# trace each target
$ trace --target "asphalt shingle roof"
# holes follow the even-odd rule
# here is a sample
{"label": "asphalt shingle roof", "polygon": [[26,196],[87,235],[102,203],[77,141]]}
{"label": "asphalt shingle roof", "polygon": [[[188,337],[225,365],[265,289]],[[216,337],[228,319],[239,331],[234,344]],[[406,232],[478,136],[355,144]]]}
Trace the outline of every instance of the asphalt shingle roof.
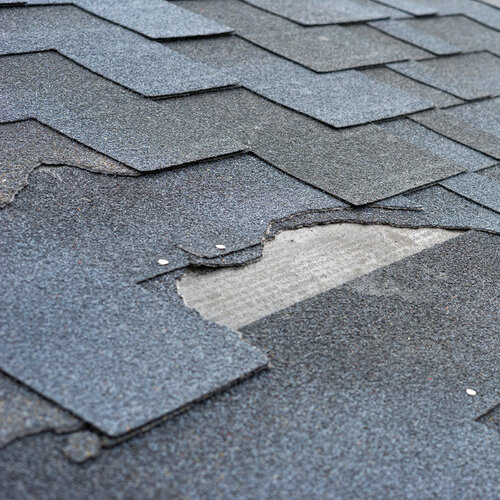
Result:
{"label": "asphalt shingle roof", "polygon": [[[0,491],[0,498],[369,498],[498,498],[500,352],[498,306],[500,210],[500,10],[494,0],[105,0],[0,0]],[[177,281],[194,269],[249,265],[262,257],[264,245],[280,231],[347,222],[345,245],[330,245],[328,237],[297,261],[297,273],[278,264],[272,277],[238,295],[239,317],[247,317],[265,283],[276,281],[276,293],[314,267],[318,282],[308,281],[306,298],[235,331],[207,319],[182,301]],[[445,241],[404,259],[405,232],[447,228]],[[391,246],[377,240],[372,249],[391,250],[398,259],[346,243],[361,240],[359,224],[389,225]],[[320,275],[329,248],[342,263],[342,252],[358,251],[347,282]],[[282,260],[301,249],[290,232]],[[206,304],[225,300],[207,288]]]}

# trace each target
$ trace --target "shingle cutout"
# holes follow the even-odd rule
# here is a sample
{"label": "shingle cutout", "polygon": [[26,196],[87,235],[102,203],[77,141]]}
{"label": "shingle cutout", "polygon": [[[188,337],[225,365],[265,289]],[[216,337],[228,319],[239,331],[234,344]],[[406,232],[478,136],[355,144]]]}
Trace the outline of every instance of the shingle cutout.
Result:
{"label": "shingle cutout", "polygon": [[462,196],[499,213],[500,213],[500,183],[496,181],[474,173],[467,173],[442,181],[440,184]]}
{"label": "shingle cutout", "polygon": [[421,19],[391,20],[374,22],[373,26],[410,43],[414,44],[436,54],[442,55],[460,52],[488,51],[500,56],[500,33],[463,16],[452,16],[450,17],[436,17]]}
{"label": "shingle cutout", "polygon": [[154,41],[98,18],[72,6],[40,7],[0,9],[0,53],[5,54],[54,49],[96,73],[146,96],[162,96],[192,92],[236,84],[235,80],[221,72],[187,58]]}
{"label": "shingle cutout", "polygon": [[351,70],[327,74],[318,74],[283,59],[242,40],[221,38],[201,42],[197,41],[179,42],[173,45],[176,50],[218,68],[226,70],[236,77],[242,85],[271,100],[336,127],[345,127],[405,114],[416,110],[429,108],[431,103],[414,97],[373,79],[358,71]]}
{"label": "shingle cutout", "polygon": [[368,0],[337,0],[333,2],[329,0],[310,0],[306,3],[293,0],[245,0],[250,4],[273,13],[289,19],[297,23],[305,25],[320,25],[366,21],[391,17],[406,17],[402,12]]}
{"label": "shingle cutout", "polygon": [[2,255],[1,281],[3,285],[0,311],[0,368],[112,437],[123,434],[185,406],[233,383],[267,365],[266,357],[255,348],[244,342],[233,332],[201,318],[198,314],[182,305],[173,285],[170,298],[158,298],[134,284],[130,284],[100,268],[81,262],[71,250],[47,252],[42,244],[30,252]]}
{"label": "shingle cutout", "polygon": [[500,99],[495,99],[458,106],[444,110],[435,110],[414,115],[410,118],[437,132],[458,142],[496,158],[500,160]]}
{"label": "shingle cutout", "polygon": [[12,202],[16,194],[27,184],[29,174],[37,167],[41,165],[70,165],[105,174],[116,175],[136,175],[135,171],[80,144],[68,138],[33,120],[13,123],[0,124],[0,207]]}
{"label": "shingle cutout", "polygon": [[27,4],[66,4],[70,3],[103,18],[154,39],[162,39],[194,37],[220,34],[230,32],[231,28],[216,23],[164,0],[72,0],[27,0]]}
{"label": "shingle cutout", "polygon": [[414,61],[390,64],[390,68],[412,78],[451,93],[465,100],[500,95],[500,58],[488,53],[472,53],[474,54],[459,55],[443,58],[436,58],[418,62]]}
{"label": "shingle cutout", "polygon": [[294,23],[243,3],[238,0],[186,0],[179,4],[196,12],[232,26],[238,35],[264,48],[318,72],[325,72],[425,57],[428,53],[399,41],[365,25],[314,27],[305,28]]}
{"label": "shingle cutout", "polygon": [[0,121],[33,117],[62,133],[98,151],[141,171],[156,170],[239,151],[243,148],[225,133],[223,125],[215,129],[211,118],[201,108],[184,115],[175,98],[161,106],[156,102],[145,99],[84,69],[67,59],[53,52],[45,52],[25,55],[4,56],[0,60],[0,91],[5,104],[0,110]]}

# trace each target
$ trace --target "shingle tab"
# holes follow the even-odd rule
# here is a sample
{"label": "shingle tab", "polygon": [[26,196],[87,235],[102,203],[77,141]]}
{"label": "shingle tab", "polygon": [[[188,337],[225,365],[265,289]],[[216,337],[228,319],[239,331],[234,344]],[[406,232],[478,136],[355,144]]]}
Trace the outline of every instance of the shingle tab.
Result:
{"label": "shingle tab", "polygon": [[238,35],[268,50],[318,72],[325,72],[425,57],[428,53],[386,35],[365,25],[312,27],[305,28],[294,23],[243,3],[238,0],[184,0],[179,4],[196,12],[232,26]]}
{"label": "shingle tab", "polygon": [[406,141],[410,142],[424,149],[426,149],[466,169],[467,171],[472,172],[486,168],[496,164],[497,160],[483,154],[458,143],[419,124],[408,119],[396,120],[380,124],[380,127],[392,134],[399,136]]}
{"label": "shingle tab", "polygon": [[436,54],[441,55],[451,54],[459,52],[470,52],[487,50],[500,56],[500,33],[463,16],[452,16],[450,17],[436,17],[420,19],[391,20],[374,22],[372,25],[383,31],[416,45]]}
{"label": "shingle tab", "polygon": [[310,0],[306,3],[289,0],[245,0],[250,4],[304,25],[321,25],[339,23],[348,23],[393,17],[406,17],[402,12],[368,0],[337,0],[334,2],[327,0]]}
{"label": "shingle tab", "polygon": [[174,49],[216,67],[226,70],[238,78],[242,85],[271,100],[336,127],[345,127],[401,115],[415,111],[430,108],[432,104],[375,80],[358,71],[352,70],[326,74],[318,74],[272,54],[242,40],[219,39],[207,41],[178,42],[174,45]]}
{"label": "shingle tab", "polygon": [[476,103],[466,104],[439,111],[435,110],[414,115],[411,118],[421,124],[445,136],[500,160],[500,125],[498,117],[500,112],[500,98]]}
{"label": "shingle tab", "polygon": [[499,213],[500,213],[500,183],[496,182],[492,179],[473,173],[467,173],[450,178],[441,182],[440,184],[462,196]]}
{"label": "shingle tab", "polygon": [[206,35],[214,35],[231,32],[230,28],[223,26],[164,0],[70,0],[27,0],[28,4],[34,5],[59,4],[66,4],[70,3],[117,24],[121,25],[154,39],[161,39],[195,37]]}
{"label": "shingle tab", "polygon": [[166,46],[91,15],[75,7],[66,6],[0,9],[0,54],[19,53],[40,50],[54,49],[98,74],[146,96],[162,96],[192,92],[236,84],[235,80],[223,73],[178,54]]}
{"label": "shingle tab", "polygon": [[389,64],[390,68],[412,78],[451,93],[466,100],[500,95],[500,80],[498,76],[500,72],[500,58],[488,53],[474,53],[469,54],[430,59],[423,61],[415,61]]}
{"label": "shingle tab", "polygon": [[[500,29],[500,14],[498,10],[476,0],[411,0],[422,7],[428,7],[435,10],[440,15],[451,15],[462,14],[485,25],[496,29]],[[406,0],[390,0],[390,4],[396,8],[399,4],[403,10]]]}
{"label": "shingle tab", "polygon": [[2,56],[0,67],[0,88],[5,104],[0,110],[0,121],[23,118],[27,115],[33,117],[72,138],[135,169],[144,171],[160,169],[243,150],[241,145],[229,137],[222,124],[217,130],[202,108],[187,115],[178,110],[176,99],[160,106],[157,102],[145,99],[82,68],[54,51],[24,55]]}
{"label": "shingle tab", "polygon": [[266,365],[267,359],[259,350],[240,340],[237,334],[207,321],[181,304],[173,287],[171,297],[159,299],[136,285],[128,283],[98,267],[89,266],[82,262],[70,251],[48,253],[42,243],[37,250],[19,255],[2,255],[2,282],[4,286],[1,300],[0,365],[3,370],[109,435],[120,435],[178,409],[252,373]]}

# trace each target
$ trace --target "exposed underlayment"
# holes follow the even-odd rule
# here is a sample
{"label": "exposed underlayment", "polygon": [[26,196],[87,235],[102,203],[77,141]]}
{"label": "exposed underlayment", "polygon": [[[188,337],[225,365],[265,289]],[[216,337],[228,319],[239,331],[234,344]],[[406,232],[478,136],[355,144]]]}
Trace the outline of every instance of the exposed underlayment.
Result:
{"label": "exposed underlayment", "polygon": [[262,259],[245,267],[200,271],[188,271],[178,282],[178,291],[187,306],[194,308],[204,317],[234,329],[239,328],[294,304],[396,261],[457,236],[461,232],[436,229],[404,229],[379,225],[365,226],[346,223],[280,232],[273,240],[265,242]]}
{"label": "exposed underlayment", "polygon": [[333,499],[368,498],[500,498],[498,282],[500,255],[500,8],[495,0],[0,0],[0,498],[9,500],[87,498]]}

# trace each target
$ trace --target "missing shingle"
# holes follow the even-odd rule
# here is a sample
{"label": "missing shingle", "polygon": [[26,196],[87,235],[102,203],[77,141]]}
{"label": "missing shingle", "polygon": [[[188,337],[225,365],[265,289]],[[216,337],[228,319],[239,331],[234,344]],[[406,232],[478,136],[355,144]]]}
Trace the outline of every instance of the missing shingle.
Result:
{"label": "missing shingle", "polygon": [[341,224],[304,228],[279,233],[274,240],[264,243],[262,259],[245,267],[210,270],[189,270],[178,282],[178,291],[187,306],[197,309],[203,316],[234,329],[239,328],[261,318],[384,266],[454,237],[462,233],[438,229],[403,229],[378,225],[365,226],[347,223]]}

